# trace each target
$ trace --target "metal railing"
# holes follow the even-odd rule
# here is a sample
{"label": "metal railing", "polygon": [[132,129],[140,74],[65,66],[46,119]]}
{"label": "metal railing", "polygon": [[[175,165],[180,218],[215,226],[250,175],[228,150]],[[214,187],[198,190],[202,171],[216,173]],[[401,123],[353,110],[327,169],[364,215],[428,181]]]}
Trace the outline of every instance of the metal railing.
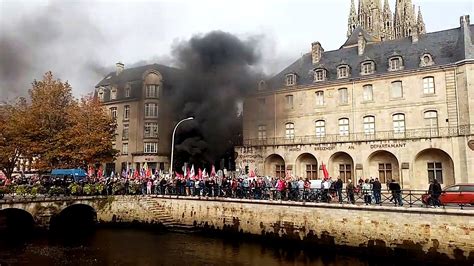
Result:
{"label": "metal railing", "polygon": [[[243,199],[261,201],[265,204],[265,201],[274,201],[282,203],[289,204],[296,202],[306,203],[349,204],[357,206],[369,205],[388,206],[423,207],[429,207],[431,203],[424,200],[424,196],[428,193],[426,190],[402,190],[398,193],[385,190],[378,191],[378,197],[376,191],[355,189],[353,193],[349,193],[344,188],[341,192],[341,198],[336,190],[330,189],[326,190],[322,189],[287,189],[280,191],[274,188],[241,188],[233,189],[229,187],[202,188],[165,186],[157,186],[152,189],[151,193],[147,193],[146,189],[134,192],[126,191],[108,194],[104,192],[93,195],[78,195],[64,194],[51,196],[46,194],[35,195],[25,194],[21,195],[9,194],[2,195],[0,199],[0,203],[31,202],[73,200],[83,200],[102,199],[112,196],[125,195],[148,196],[154,196],[159,195],[180,198],[187,198],[199,200],[214,200]],[[462,209],[470,206],[468,205],[455,204]]]}
{"label": "metal railing", "polygon": [[460,125],[462,126],[452,127],[424,128],[420,129],[407,129],[403,132],[397,132],[393,130],[387,131],[378,131],[371,133],[361,132],[363,133],[350,133],[346,135],[336,134],[298,136],[291,138],[282,137],[259,139],[243,139],[243,146],[291,145],[296,144],[318,144],[344,142],[370,141],[387,140],[395,140],[433,138],[449,137],[474,135],[474,125]]}

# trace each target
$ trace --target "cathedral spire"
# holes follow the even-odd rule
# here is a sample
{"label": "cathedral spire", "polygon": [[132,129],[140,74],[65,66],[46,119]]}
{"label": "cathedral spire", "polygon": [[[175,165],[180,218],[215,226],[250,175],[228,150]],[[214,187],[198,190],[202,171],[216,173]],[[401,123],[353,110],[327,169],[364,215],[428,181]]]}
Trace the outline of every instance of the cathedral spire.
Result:
{"label": "cathedral spire", "polygon": [[421,7],[419,7],[418,10],[417,23],[418,33],[420,34],[424,34],[426,33],[426,29],[425,25],[421,11]]}
{"label": "cathedral spire", "polygon": [[355,6],[354,0],[351,0],[351,5],[350,12],[348,20],[348,26],[347,37],[349,37],[357,26],[358,26],[358,16],[356,11]]}

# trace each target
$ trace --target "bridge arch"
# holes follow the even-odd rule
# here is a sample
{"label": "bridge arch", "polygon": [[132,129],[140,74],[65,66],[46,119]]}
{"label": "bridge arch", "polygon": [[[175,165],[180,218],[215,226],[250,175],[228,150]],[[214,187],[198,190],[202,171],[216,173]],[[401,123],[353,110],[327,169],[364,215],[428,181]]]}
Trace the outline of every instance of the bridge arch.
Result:
{"label": "bridge arch", "polygon": [[32,214],[25,210],[17,208],[8,208],[0,210],[0,235],[8,235],[17,236],[18,234],[26,236],[33,231],[35,224],[35,220]]}
{"label": "bridge arch", "polygon": [[79,232],[93,228],[97,222],[97,213],[95,209],[91,206],[87,204],[81,203],[77,203],[68,206],[63,209],[58,213],[52,216],[50,220],[50,229],[53,231],[69,231],[73,230]]}

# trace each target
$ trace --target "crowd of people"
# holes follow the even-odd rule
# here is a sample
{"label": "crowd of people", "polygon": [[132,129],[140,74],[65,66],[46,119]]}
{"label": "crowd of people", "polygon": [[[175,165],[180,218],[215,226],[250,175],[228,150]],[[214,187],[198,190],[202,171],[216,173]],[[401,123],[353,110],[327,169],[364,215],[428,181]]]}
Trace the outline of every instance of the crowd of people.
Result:
{"label": "crowd of people", "polygon": [[[399,183],[393,180],[384,187],[378,178],[365,179],[360,178],[356,183],[349,179],[345,182],[340,178],[334,179],[330,177],[317,180],[312,180],[288,176],[282,177],[257,176],[253,173],[247,174],[222,170],[215,172],[214,167],[209,175],[205,170],[196,174],[188,172],[183,174],[176,173],[172,176],[161,172],[152,173],[136,176],[125,173],[117,174],[112,173],[108,176],[99,176],[92,174],[76,183],[73,178],[55,179],[49,176],[47,179],[35,176],[26,179],[20,177],[11,181],[12,184],[27,184],[31,185],[40,184],[47,190],[52,187],[65,187],[64,194],[84,194],[84,187],[96,184],[99,188],[94,190],[100,195],[134,194],[151,195],[172,195],[196,197],[217,197],[255,199],[299,201],[324,202],[336,201],[340,203],[346,203],[355,204],[360,198],[366,205],[379,204],[387,200],[387,196],[382,201],[382,195],[390,195],[388,200],[397,206],[403,206],[402,191]],[[439,184],[433,188],[430,185],[430,191],[435,191],[431,203],[440,206],[436,199],[440,192]],[[73,186],[77,187],[72,191]]]}

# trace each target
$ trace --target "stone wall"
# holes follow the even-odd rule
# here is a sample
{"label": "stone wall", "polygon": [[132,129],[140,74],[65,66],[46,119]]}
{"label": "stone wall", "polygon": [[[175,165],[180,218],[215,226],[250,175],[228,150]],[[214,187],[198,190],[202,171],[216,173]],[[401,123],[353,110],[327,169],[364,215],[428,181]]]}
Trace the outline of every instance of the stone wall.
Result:
{"label": "stone wall", "polygon": [[464,260],[474,260],[474,211],[416,208],[401,208],[370,206],[349,206],[306,203],[279,204],[274,202],[261,201],[257,202],[235,200],[219,201],[203,200],[155,198],[156,202],[161,206],[178,222],[182,224],[194,225],[198,227],[283,238],[301,240],[326,245],[330,244],[351,247],[359,247],[380,248],[386,250],[407,252],[414,255],[420,255],[431,254],[430,258],[439,257]]}

